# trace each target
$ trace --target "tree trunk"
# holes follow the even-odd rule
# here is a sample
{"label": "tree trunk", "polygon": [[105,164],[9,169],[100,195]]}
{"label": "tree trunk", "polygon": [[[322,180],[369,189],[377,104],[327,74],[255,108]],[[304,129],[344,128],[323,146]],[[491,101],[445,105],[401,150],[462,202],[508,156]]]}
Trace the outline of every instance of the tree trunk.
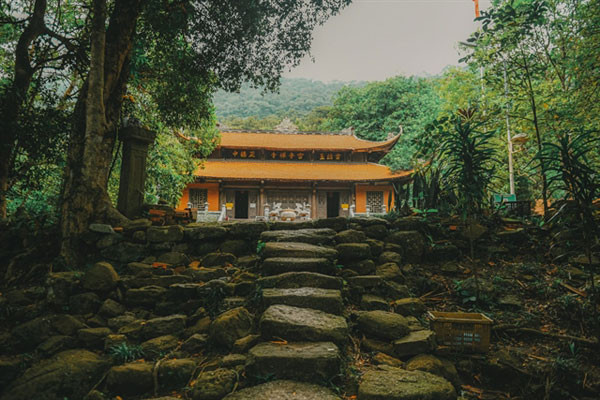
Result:
{"label": "tree trunk", "polygon": [[19,127],[18,119],[35,71],[31,65],[30,56],[30,46],[44,31],[45,27],[44,20],[47,5],[46,0],[36,0],[29,23],[20,36],[15,49],[15,62],[14,79],[11,86],[2,97],[0,107],[0,219],[7,219],[7,193],[10,188],[11,175],[13,171],[15,153],[17,142]]}
{"label": "tree trunk", "polygon": [[110,19],[109,28],[105,30],[106,10],[106,0],[94,0],[91,39],[91,50],[90,71],[78,98],[74,114],[74,119],[69,146],[61,207],[61,229],[62,237],[61,254],[68,265],[77,265],[85,253],[85,247],[81,238],[91,222],[123,223],[126,219],[113,207],[107,192],[107,184],[114,144],[116,139],[122,101],[128,77],[133,36],[140,7],[140,0],[122,0],[116,2]]}
{"label": "tree trunk", "polygon": [[[529,68],[526,59],[524,65],[525,69],[530,102],[533,116],[533,123],[535,131],[538,151],[541,155],[542,149],[542,142],[537,113],[537,106]],[[543,159],[540,159],[540,173],[542,181],[542,194],[544,217],[546,217],[548,212],[548,187],[545,163]]]}

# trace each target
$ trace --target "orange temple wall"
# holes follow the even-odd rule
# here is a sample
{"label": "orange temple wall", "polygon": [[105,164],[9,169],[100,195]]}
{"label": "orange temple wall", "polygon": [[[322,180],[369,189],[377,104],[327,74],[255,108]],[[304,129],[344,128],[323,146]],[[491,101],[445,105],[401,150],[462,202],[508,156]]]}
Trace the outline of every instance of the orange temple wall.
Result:
{"label": "orange temple wall", "polygon": [[357,185],[355,194],[356,198],[356,213],[366,213],[366,193],[369,191],[383,191],[384,199],[384,204],[388,207],[389,196],[392,195],[392,199],[391,208],[393,209],[394,205],[393,196],[393,187],[390,185]]}
{"label": "orange temple wall", "polygon": [[184,190],[178,206],[176,210],[182,210],[186,208],[189,200],[189,189],[207,189],[208,200],[209,206],[209,211],[220,211],[219,198],[219,183],[192,183],[187,186]]}

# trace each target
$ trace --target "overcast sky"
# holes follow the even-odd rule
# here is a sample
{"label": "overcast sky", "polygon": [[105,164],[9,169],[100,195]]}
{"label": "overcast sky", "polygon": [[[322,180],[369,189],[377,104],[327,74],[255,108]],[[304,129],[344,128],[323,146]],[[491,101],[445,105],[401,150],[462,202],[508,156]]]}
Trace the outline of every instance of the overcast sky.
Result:
{"label": "overcast sky", "polygon": [[[457,43],[466,39],[478,27],[474,20],[474,4],[472,0],[354,0],[352,4],[330,19],[322,26],[315,30],[312,51],[314,62],[307,56],[298,67],[284,75],[288,77],[300,77],[323,81],[382,80],[399,74],[410,75],[434,75],[440,73],[447,65],[458,65]],[[480,8],[484,9],[489,6],[491,0],[480,0]]]}

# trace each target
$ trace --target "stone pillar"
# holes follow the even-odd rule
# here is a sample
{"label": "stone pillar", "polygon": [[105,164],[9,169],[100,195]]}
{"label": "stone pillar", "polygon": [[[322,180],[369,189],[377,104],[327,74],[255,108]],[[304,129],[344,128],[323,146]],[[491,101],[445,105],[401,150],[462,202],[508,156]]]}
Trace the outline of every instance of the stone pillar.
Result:
{"label": "stone pillar", "polygon": [[144,201],[144,195],[146,175],[146,164],[149,145],[153,143],[156,137],[156,133],[140,127],[125,127],[119,133],[120,139],[123,143],[122,159],[119,190],[117,209],[128,218],[132,218],[140,215],[141,211],[141,207]]}

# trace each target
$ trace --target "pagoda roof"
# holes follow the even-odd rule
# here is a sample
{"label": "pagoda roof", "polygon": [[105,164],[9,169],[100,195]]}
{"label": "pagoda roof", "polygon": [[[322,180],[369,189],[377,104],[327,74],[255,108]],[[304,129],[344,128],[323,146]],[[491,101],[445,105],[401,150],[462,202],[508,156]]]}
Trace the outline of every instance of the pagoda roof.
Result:
{"label": "pagoda roof", "polygon": [[292,132],[243,131],[227,130],[229,131],[222,131],[219,147],[223,148],[238,149],[252,149],[309,151],[313,150],[336,151],[373,152],[388,152],[397,142],[400,136],[399,134],[385,141],[371,141],[360,139],[353,134],[341,133]]}
{"label": "pagoda roof", "polygon": [[413,171],[403,171],[393,172],[386,166],[373,163],[313,162],[284,162],[280,161],[236,160],[208,159],[194,172],[197,177],[208,179],[243,180],[298,181],[325,181],[364,182],[398,180],[409,180]]}

